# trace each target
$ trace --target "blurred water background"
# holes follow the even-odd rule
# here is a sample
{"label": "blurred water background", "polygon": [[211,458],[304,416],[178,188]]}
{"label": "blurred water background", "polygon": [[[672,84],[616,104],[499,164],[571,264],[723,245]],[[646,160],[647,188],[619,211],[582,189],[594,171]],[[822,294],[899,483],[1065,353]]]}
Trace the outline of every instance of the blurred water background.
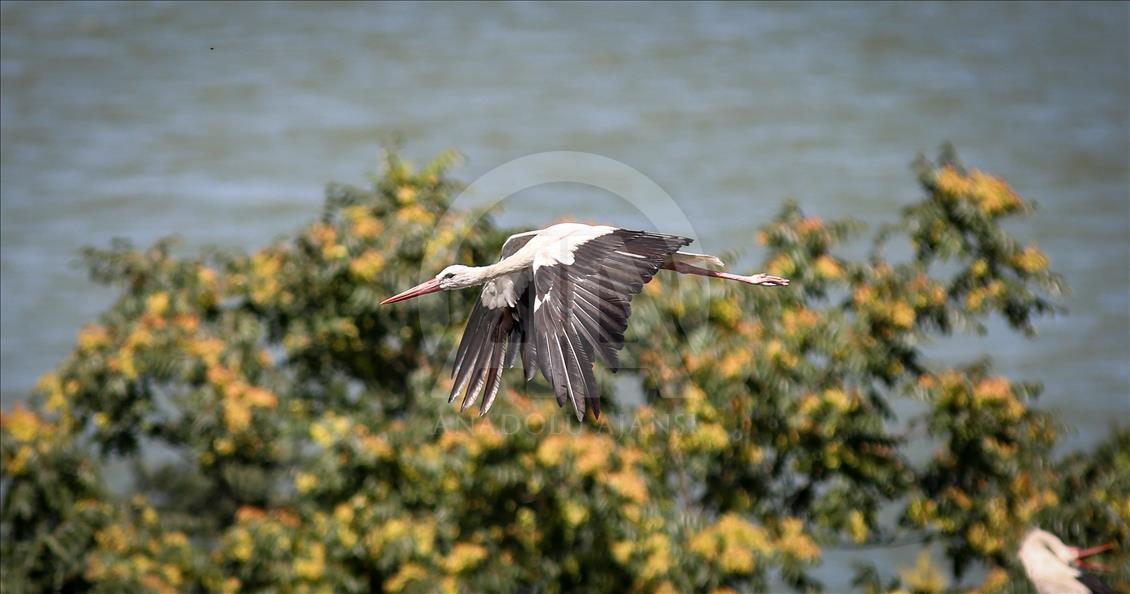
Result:
{"label": "blurred water background", "polygon": [[[948,341],[935,347],[940,357],[965,360],[987,351],[1005,374],[1045,383],[1043,402],[1074,428],[1063,449],[1087,447],[1130,418],[1130,15],[1129,4],[785,4],[606,5],[276,4],[4,4],[0,10],[2,245],[2,402],[10,407],[69,352],[77,331],[110,303],[114,292],[92,285],[76,262],[79,248],[124,236],[143,246],[164,235],[181,234],[186,254],[207,245],[254,248],[315,218],[326,181],[361,183],[377,165],[382,141],[398,137],[418,163],[452,146],[468,157],[455,176],[468,181],[516,157],[551,150],[591,151],[634,167],[661,185],[685,211],[707,251],[743,250],[746,269],[759,259],[754,230],[790,196],[824,218],[852,215],[876,226],[920,194],[908,165],[919,151],[933,157],[942,141],[953,141],[966,163],[1002,176],[1041,206],[1035,217],[1012,228],[1025,241],[1037,240],[1074,291],[1063,300],[1070,314],[1041,322],[1037,341],[995,330],[987,339]],[[655,227],[628,204],[592,187],[559,184],[526,191],[508,200],[500,221],[536,228],[559,216]]]}

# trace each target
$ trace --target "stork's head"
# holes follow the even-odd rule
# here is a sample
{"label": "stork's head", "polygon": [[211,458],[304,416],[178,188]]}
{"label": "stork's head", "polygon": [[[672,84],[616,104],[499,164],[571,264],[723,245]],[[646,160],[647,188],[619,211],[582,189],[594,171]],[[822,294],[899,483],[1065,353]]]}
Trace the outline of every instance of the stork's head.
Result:
{"label": "stork's head", "polygon": [[478,268],[455,264],[447,267],[433,278],[417,286],[382,301],[381,305],[388,304],[439,291],[465,288],[483,283],[477,272]]}
{"label": "stork's head", "polygon": [[1075,567],[1103,569],[1103,566],[1088,564],[1082,560],[1087,557],[1113,548],[1113,543],[1082,549],[1067,545],[1054,535],[1043,530],[1033,529],[1025,538],[1020,549],[1019,556],[1029,574],[1059,571],[1072,575],[1078,575]]}
{"label": "stork's head", "polygon": [[481,284],[477,272],[478,268],[456,264],[447,267],[437,274],[434,280],[438,281],[441,290],[451,290],[464,288]]}

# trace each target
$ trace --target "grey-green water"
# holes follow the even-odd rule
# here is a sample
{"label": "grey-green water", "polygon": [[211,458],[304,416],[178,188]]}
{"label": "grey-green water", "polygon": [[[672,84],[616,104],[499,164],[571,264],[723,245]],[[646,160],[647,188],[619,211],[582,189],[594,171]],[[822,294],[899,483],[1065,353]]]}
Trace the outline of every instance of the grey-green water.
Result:
{"label": "grey-green water", "polygon": [[[674,197],[710,251],[740,249],[757,258],[753,230],[790,195],[824,218],[849,215],[877,224],[918,193],[907,165],[916,153],[952,140],[968,164],[1002,175],[1042,207],[1034,218],[1014,229],[1023,239],[1038,241],[1075,291],[1064,300],[1071,314],[1042,322],[1035,342],[1002,333],[938,350],[952,358],[990,351],[1004,372],[1046,383],[1044,402],[1077,429],[1065,447],[1085,447],[1104,435],[1111,422],[1130,422],[1130,12],[1128,4],[710,4],[704,5],[2,4],[0,121],[2,206],[2,401],[15,402],[69,351],[77,329],[108,305],[113,293],[92,286],[74,263],[79,247],[123,236],[142,244],[178,232],[189,250],[208,244],[254,247],[315,217],[327,180],[363,183],[365,171],[375,168],[382,138],[402,136],[408,153],[421,159],[455,146],[470,158],[457,176],[468,180],[522,155],[560,149],[597,153],[637,168]],[[555,184],[523,193],[508,201],[502,221],[536,227],[558,216],[632,224],[641,219],[631,206],[592,188]]]}

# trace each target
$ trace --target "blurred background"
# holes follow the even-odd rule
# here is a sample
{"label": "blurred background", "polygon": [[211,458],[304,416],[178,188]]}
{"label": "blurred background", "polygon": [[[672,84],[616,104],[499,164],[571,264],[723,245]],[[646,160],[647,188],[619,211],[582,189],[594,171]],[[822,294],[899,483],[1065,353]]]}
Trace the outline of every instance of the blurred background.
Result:
{"label": "blurred background", "polygon": [[[650,176],[682,206],[709,251],[739,250],[756,259],[753,230],[791,196],[824,218],[850,215],[877,226],[919,191],[907,166],[918,151],[933,155],[942,141],[953,141],[968,164],[1001,175],[1041,208],[1019,236],[1039,243],[1075,291],[1064,300],[1070,315],[1041,322],[1042,340],[1026,341],[1007,334],[938,346],[939,356],[968,357],[970,349],[992,352],[1004,373],[1046,383],[1045,402],[1079,430],[1062,443],[1084,448],[1130,413],[1130,7],[1125,4],[705,4],[650,7],[636,5],[4,4],[2,10],[2,381],[3,404],[18,400],[69,351],[78,328],[107,306],[113,293],[90,283],[75,262],[80,247],[126,237],[141,245],[176,232],[189,252],[206,245],[252,248],[315,217],[328,181],[359,182],[376,167],[381,143],[402,139],[406,153],[422,161],[446,148],[457,147],[468,159],[457,175],[467,181],[511,159],[548,150],[588,151],[620,161]],[[632,207],[590,187],[540,187],[513,197],[500,213],[503,224],[540,227],[558,216],[642,225]]]}
{"label": "blurred background", "polygon": [[[954,142],[966,164],[1000,175],[1041,208],[1014,233],[1041,246],[1074,291],[1063,299],[1069,315],[1041,321],[1038,341],[999,331],[983,339],[960,338],[931,347],[940,358],[957,361],[989,352],[1004,375],[1045,383],[1043,403],[1076,429],[1060,443],[1068,451],[1093,445],[1130,411],[1130,5],[1112,4],[756,4],[634,5],[255,4],[2,4],[0,128],[2,361],[0,400],[10,407],[71,350],[77,330],[104,310],[115,294],[91,283],[77,263],[79,248],[125,237],[142,246],[170,233],[182,235],[185,253],[210,245],[253,248],[316,218],[329,180],[360,184],[377,165],[382,143],[398,142],[419,162],[453,146],[467,157],[457,176],[468,181],[514,158],[549,150],[589,151],[625,163],[657,181],[685,211],[708,252],[741,250],[747,269],[760,259],[753,232],[790,196],[824,219],[851,215],[876,227],[920,193],[908,165],[919,151],[933,156],[942,141]],[[653,226],[628,204],[578,184],[535,187],[507,200],[500,222],[536,228],[562,216],[628,225]]]}

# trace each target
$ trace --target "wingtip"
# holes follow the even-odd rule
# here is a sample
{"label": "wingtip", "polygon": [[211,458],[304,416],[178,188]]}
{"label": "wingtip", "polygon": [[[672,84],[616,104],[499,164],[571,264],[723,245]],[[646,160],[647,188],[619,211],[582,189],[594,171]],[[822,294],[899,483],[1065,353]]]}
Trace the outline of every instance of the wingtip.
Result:
{"label": "wingtip", "polygon": [[461,403],[459,412],[464,413],[474,402],[469,392],[464,398]]}
{"label": "wingtip", "polygon": [[485,416],[491,409],[496,398],[498,390],[496,387],[492,394],[485,398],[480,405],[479,417]]}

